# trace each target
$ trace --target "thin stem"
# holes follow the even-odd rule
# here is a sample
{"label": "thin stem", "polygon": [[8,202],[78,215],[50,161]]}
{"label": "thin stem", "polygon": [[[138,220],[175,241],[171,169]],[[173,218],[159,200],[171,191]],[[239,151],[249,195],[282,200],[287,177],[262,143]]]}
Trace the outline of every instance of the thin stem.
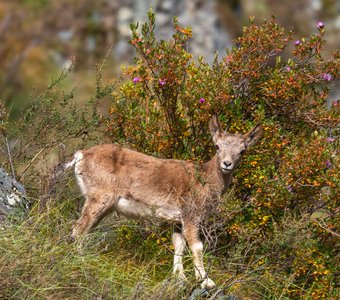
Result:
{"label": "thin stem", "polygon": [[4,135],[6,147],[7,147],[7,152],[9,160],[9,162],[12,174],[12,176],[15,180],[15,174],[12,158],[11,154],[8,140],[6,135]]}

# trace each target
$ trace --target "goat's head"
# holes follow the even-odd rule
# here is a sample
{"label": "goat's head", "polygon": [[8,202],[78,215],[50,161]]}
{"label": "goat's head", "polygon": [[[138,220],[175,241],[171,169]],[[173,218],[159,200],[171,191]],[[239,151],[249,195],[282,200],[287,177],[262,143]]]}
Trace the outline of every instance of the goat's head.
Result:
{"label": "goat's head", "polygon": [[256,143],[258,139],[260,139],[263,134],[263,127],[259,124],[256,126],[249,132],[243,135],[239,134],[231,134],[223,130],[216,116],[213,116],[210,121],[209,126],[213,141],[214,142],[221,171],[225,174],[232,172],[238,165],[244,152],[250,147]]}

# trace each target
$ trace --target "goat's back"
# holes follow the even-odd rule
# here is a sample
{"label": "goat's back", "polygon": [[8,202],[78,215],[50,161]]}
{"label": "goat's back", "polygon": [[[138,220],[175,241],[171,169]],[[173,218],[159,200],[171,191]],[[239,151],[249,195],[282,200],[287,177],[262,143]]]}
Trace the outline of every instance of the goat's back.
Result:
{"label": "goat's back", "polygon": [[83,191],[86,195],[96,193],[106,193],[110,194],[115,198],[132,198],[151,205],[164,205],[170,202],[175,202],[183,200],[190,191],[197,186],[197,180],[195,176],[195,166],[192,162],[169,159],[160,159],[113,144],[106,144],[95,146],[86,150],[81,150],[76,153],[77,159],[75,166],[76,176],[80,178],[78,181]]}

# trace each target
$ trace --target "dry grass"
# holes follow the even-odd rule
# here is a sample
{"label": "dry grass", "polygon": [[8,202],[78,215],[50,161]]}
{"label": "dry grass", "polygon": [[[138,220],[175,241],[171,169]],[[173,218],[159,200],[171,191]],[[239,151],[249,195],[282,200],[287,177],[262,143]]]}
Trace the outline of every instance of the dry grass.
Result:
{"label": "dry grass", "polygon": [[68,237],[73,222],[72,213],[73,207],[72,203],[74,199],[70,199],[70,201],[58,204],[41,214],[35,208],[31,213],[29,219],[20,224],[5,225],[0,234],[0,280],[1,284],[0,293],[0,299],[104,299],[108,298],[121,299],[128,299],[136,293],[136,287],[149,287],[154,285],[150,270],[150,263],[141,267],[131,259],[127,259],[123,254],[116,251],[98,253],[95,243],[96,237],[88,237],[93,242],[80,253],[75,244],[71,243]]}

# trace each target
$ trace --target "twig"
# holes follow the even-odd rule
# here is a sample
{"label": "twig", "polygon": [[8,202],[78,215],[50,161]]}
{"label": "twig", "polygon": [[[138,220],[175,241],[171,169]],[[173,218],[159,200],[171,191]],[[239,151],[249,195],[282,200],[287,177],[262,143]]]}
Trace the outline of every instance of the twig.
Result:
{"label": "twig", "polygon": [[308,115],[306,115],[307,119],[312,123],[318,126],[322,126],[322,124],[318,123],[310,118]]}
{"label": "twig", "polygon": [[330,233],[335,236],[340,237],[340,234],[336,232],[335,232],[328,228],[323,220],[319,220],[323,222],[323,224],[322,224],[317,220],[319,219],[314,219],[317,224],[322,228]]}
{"label": "twig", "polygon": [[22,178],[25,173],[32,164],[36,159],[46,148],[42,148],[32,159],[30,162],[25,168],[20,176],[20,180]]}
{"label": "twig", "polygon": [[9,160],[10,167],[11,167],[12,176],[15,180],[15,173],[12,159],[10,149],[8,140],[6,135],[3,137],[5,138],[5,142],[7,149],[8,156]]}
{"label": "twig", "polygon": [[[3,134],[7,150],[8,157],[11,170],[12,174],[12,176],[15,180],[15,174],[12,158],[10,150],[10,148],[7,136],[5,131],[4,130]],[[4,125],[4,121],[2,120],[1,119],[1,123],[2,127]]]}
{"label": "twig", "polygon": [[11,13],[7,13],[5,17],[4,17],[0,27],[0,39],[4,39],[3,38],[5,34],[8,30],[12,17]]}

